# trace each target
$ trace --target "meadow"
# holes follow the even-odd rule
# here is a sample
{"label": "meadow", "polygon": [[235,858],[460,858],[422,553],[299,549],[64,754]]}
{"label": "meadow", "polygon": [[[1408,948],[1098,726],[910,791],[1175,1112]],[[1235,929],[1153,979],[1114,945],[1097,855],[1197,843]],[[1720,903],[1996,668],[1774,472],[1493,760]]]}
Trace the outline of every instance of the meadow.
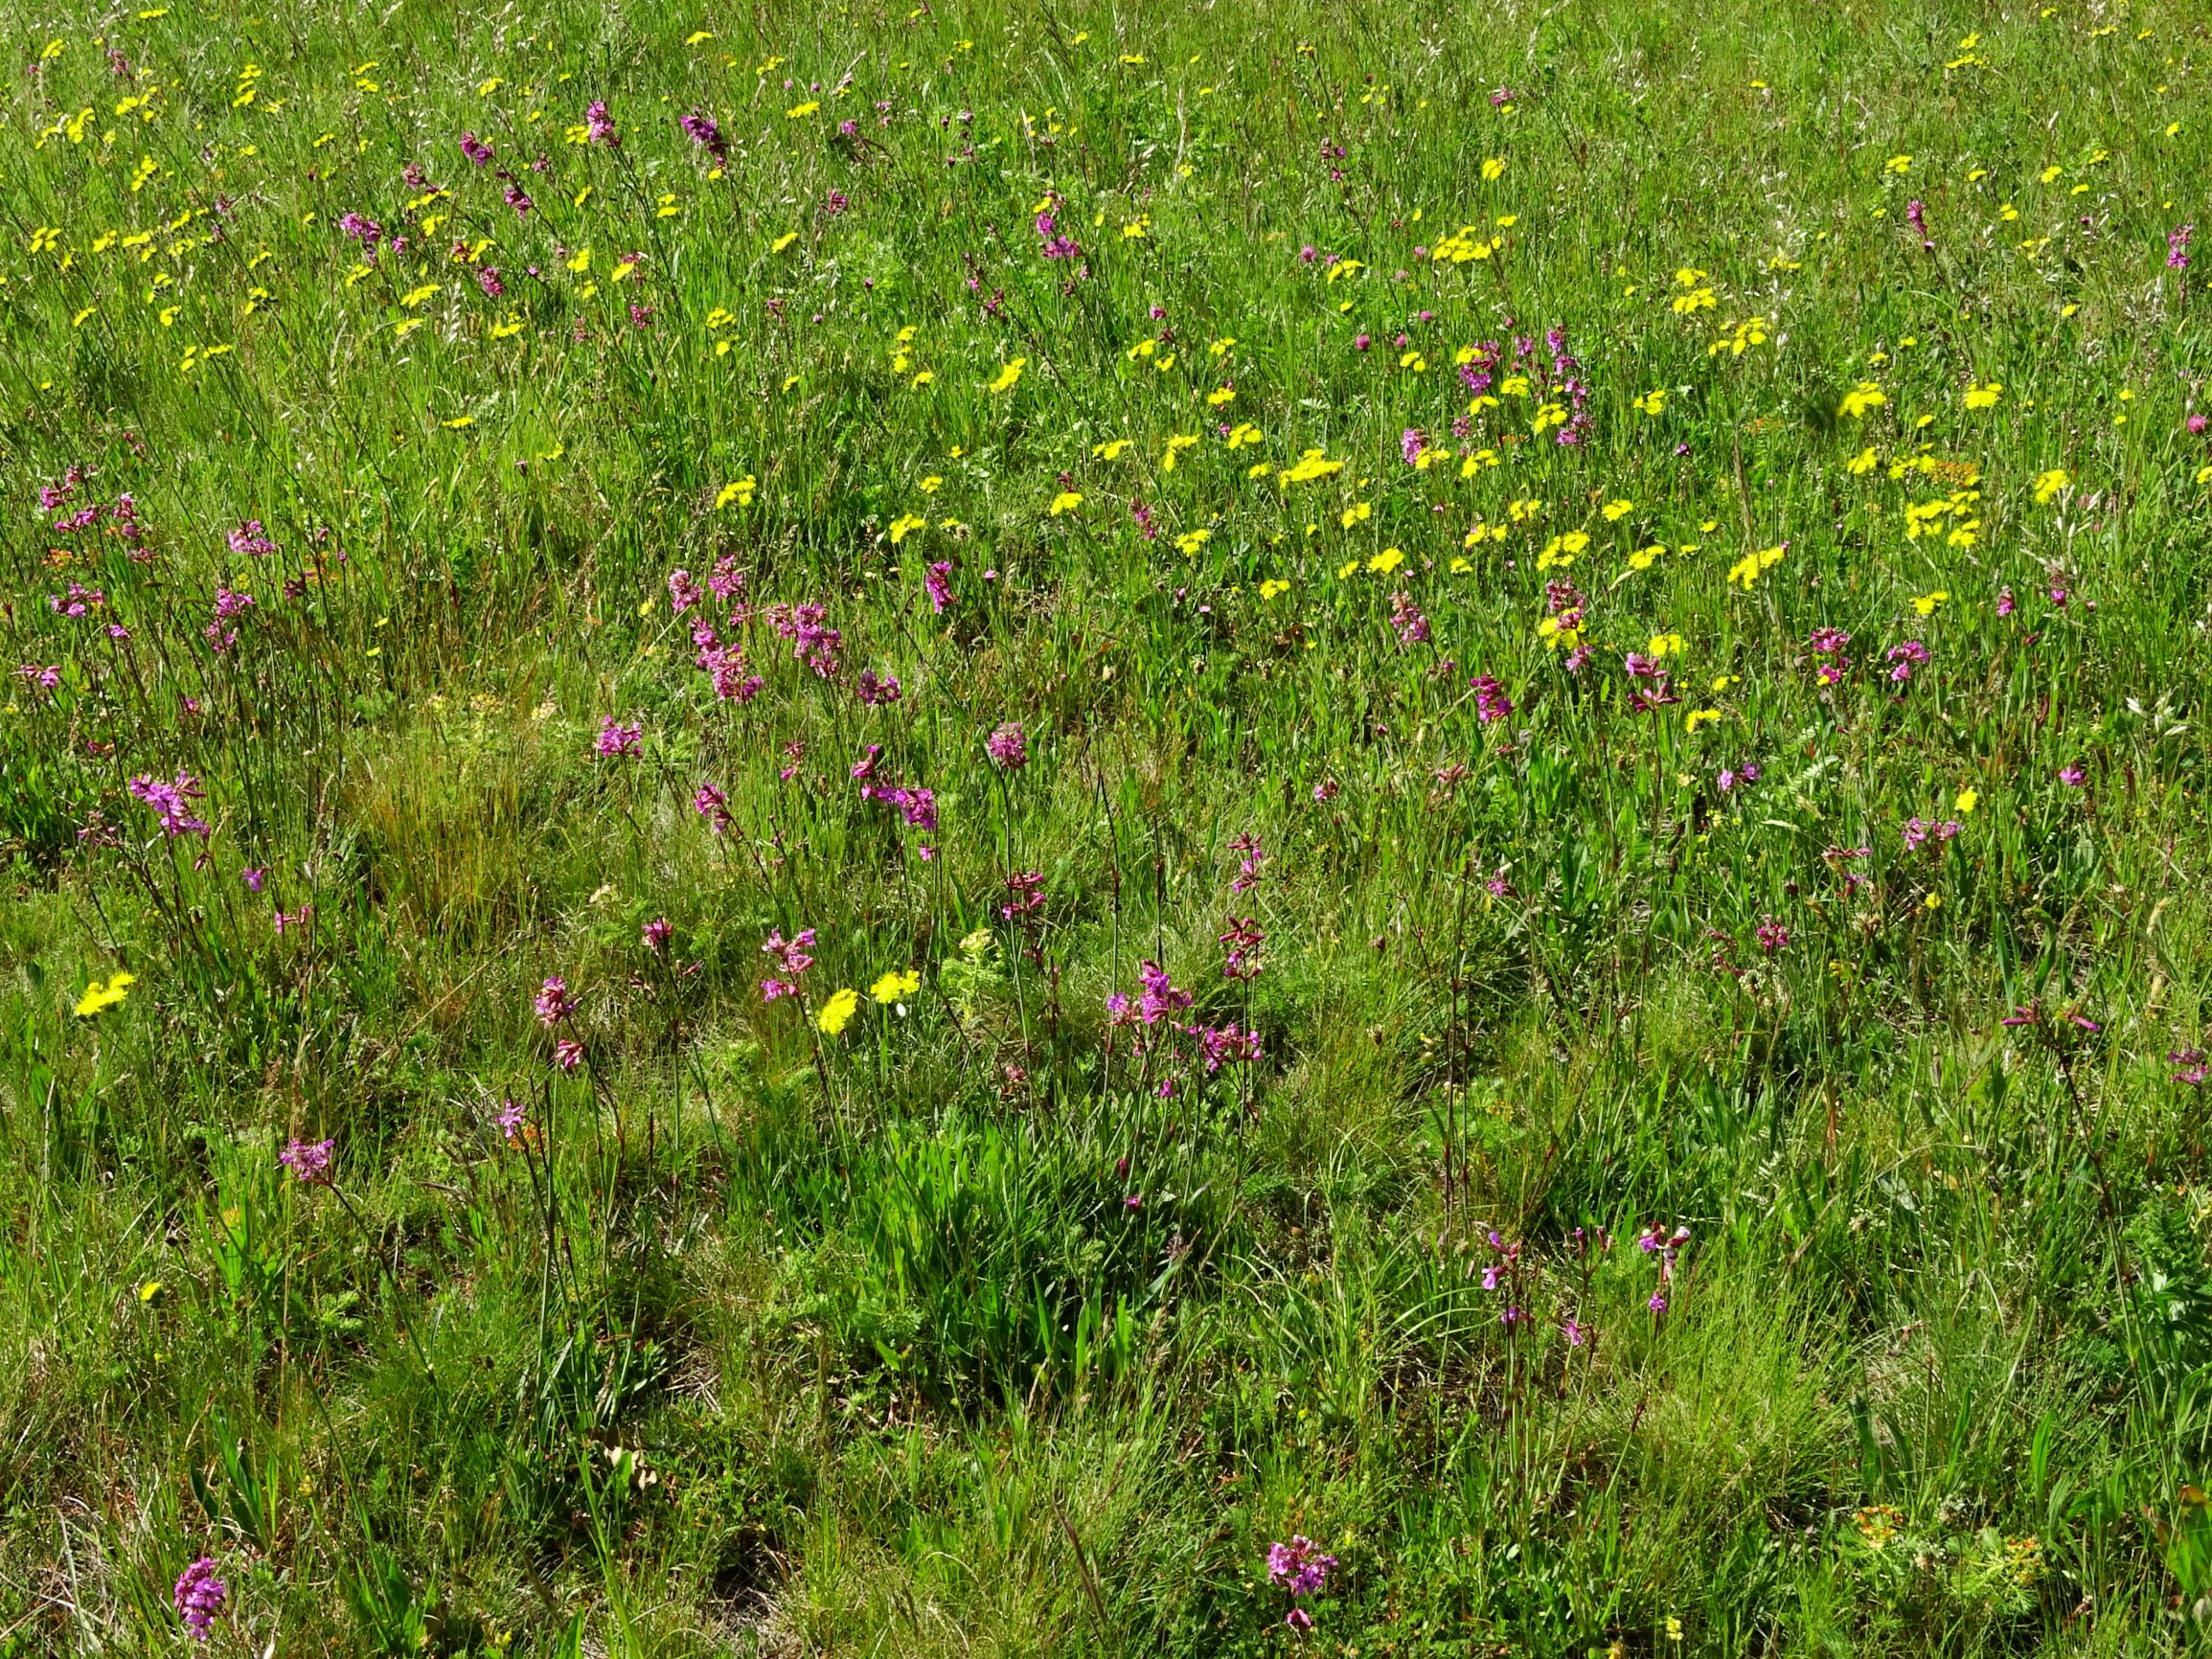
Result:
{"label": "meadow", "polygon": [[2212,617],[2207,17],[2181,0],[1492,0],[1437,7],[678,1],[0,3],[0,1654],[628,1656],[2162,1654],[2212,1647],[2212,1185],[2206,1151],[2206,627]]}

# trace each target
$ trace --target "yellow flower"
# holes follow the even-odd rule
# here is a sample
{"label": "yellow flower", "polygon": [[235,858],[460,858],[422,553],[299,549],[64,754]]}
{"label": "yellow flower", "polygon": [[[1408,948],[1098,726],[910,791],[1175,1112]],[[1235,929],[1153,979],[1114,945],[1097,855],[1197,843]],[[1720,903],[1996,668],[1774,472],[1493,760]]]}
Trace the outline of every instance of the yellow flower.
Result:
{"label": "yellow flower", "polygon": [[1010,390],[1017,383],[1028,360],[1025,356],[1017,356],[1006,364],[988,387],[989,392],[995,394]]}
{"label": "yellow flower", "polygon": [[1916,596],[1912,602],[1916,613],[1922,617],[1930,616],[1949,598],[1948,591],[1939,589],[1923,596]]}
{"label": "yellow flower", "polygon": [[1942,902],[1941,895],[1930,892],[1924,901],[1924,907],[1931,912],[1939,908]]}
{"label": "yellow flower", "polygon": [[795,231],[784,233],[771,243],[771,252],[780,253],[787,247],[798,239],[799,233]]}
{"label": "yellow flower", "polygon": [[922,977],[916,969],[885,971],[871,987],[870,995],[880,1005],[889,1006],[918,991]]}
{"label": "yellow flower", "polygon": [[1999,382],[1993,381],[1986,384],[1971,383],[1965,395],[1965,406],[1971,410],[1986,409],[1993,406],[1997,402],[2004,386]]}
{"label": "yellow flower", "polygon": [[1851,393],[1845,395],[1838,408],[1839,417],[1861,419],[1866,413],[1886,403],[1886,395],[1874,382],[1860,381]]}
{"label": "yellow flower", "polygon": [[1271,601],[1288,589],[1289,585],[1288,581],[1281,579],[1268,579],[1260,584],[1259,591],[1263,600]]}
{"label": "yellow flower", "polygon": [[75,1014],[80,1017],[95,1017],[105,1010],[125,1000],[129,986],[135,983],[135,977],[126,971],[118,971],[104,987],[99,980],[92,982],[75,1007]]}
{"label": "yellow flower", "polygon": [[913,532],[926,528],[927,520],[924,517],[913,514],[902,514],[892,522],[889,528],[889,539],[895,547]]}
{"label": "yellow flower", "polygon": [[1187,556],[1193,555],[1210,539],[1212,531],[1201,526],[1176,537],[1176,548]]}
{"label": "yellow flower", "polygon": [[750,506],[757,485],[753,476],[748,474],[743,478],[727,484],[718,491],[715,505],[718,510],[727,507],[734,501],[741,506]]}
{"label": "yellow flower", "polygon": [[1481,175],[1485,181],[1494,181],[1503,176],[1506,163],[1500,158],[1489,158],[1482,163]]}
{"label": "yellow flower", "polygon": [[1372,572],[1387,574],[1397,569],[1403,561],[1405,556],[1400,549],[1390,546],[1371,557],[1367,562],[1367,569]]}
{"label": "yellow flower", "polygon": [[816,1023],[819,1030],[826,1034],[836,1035],[850,1023],[858,1006],[859,992],[847,987],[838,990],[830,997],[817,1015]]}
{"label": "yellow flower", "polygon": [[1603,515],[1608,521],[1617,521],[1633,510],[1633,503],[1624,499],[1616,499],[1607,503],[1603,509]]}
{"label": "yellow flower", "polygon": [[150,1304],[162,1294],[165,1287],[162,1282],[155,1280],[149,1280],[142,1283],[138,1288],[138,1297],[142,1304]]}
{"label": "yellow flower", "polygon": [[1081,505],[1083,499],[1080,492],[1069,490],[1059,493],[1051,503],[1049,511],[1051,516],[1060,516],[1074,512]]}
{"label": "yellow flower", "polygon": [[2064,468],[2053,467],[2038,475],[2034,483],[2035,499],[2038,505],[2048,505],[2070,481],[2070,476]]}
{"label": "yellow flower", "polygon": [[1731,583],[1740,582],[1745,592],[1749,592],[1760,575],[1783,558],[1786,545],[1780,545],[1747,555],[1729,569],[1726,580]]}
{"label": "yellow flower", "polygon": [[1667,394],[1663,388],[1655,388],[1632,399],[1632,406],[1640,412],[1654,417],[1662,413]]}
{"label": "yellow flower", "polygon": [[1963,815],[1971,815],[1978,804],[1978,791],[1971,787],[1960,789],[1954,799],[1954,808]]}
{"label": "yellow flower", "polygon": [[1109,461],[1114,460],[1129,446],[1132,441],[1125,438],[1103,442],[1093,446],[1091,451],[1092,457]]}

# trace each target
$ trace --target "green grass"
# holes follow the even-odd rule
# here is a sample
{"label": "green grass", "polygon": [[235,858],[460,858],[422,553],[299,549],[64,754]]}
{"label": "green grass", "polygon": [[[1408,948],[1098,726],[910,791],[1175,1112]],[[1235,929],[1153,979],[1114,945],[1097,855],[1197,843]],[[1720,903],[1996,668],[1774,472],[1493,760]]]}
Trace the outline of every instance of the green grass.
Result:
{"label": "green grass", "polygon": [[[2204,434],[2205,22],[2187,5],[1505,3],[1458,9],[600,6],[29,9],[0,0],[16,68],[0,102],[0,464],[9,679],[0,746],[0,1654],[179,1651],[178,1574],[215,1562],[209,1653],[634,1655],[2168,1653],[2212,1628],[2212,1210],[2202,1095],[2212,450]],[[1267,1548],[1304,1534],[1337,1562],[1311,1595],[1269,1583]],[[329,1140],[328,1180],[295,1179],[278,1153]],[[794,975],[762,948],[807,929],[813,964]],[[199,788],[165,831],[148,784]]]}

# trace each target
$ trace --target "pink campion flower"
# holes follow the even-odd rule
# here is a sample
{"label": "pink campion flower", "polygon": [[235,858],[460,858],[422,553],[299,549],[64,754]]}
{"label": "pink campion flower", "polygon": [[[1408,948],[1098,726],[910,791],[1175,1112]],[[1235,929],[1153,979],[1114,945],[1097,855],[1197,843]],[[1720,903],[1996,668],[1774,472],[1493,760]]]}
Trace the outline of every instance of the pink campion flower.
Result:
{"label": "pink campion flower", "polygon": [[480,168],[489,165],[494,157],[494,148],[490,143],[482,140],[472,131],[465,131],[461,136],[459,144],[467,158],[475,166]]}
{"label": "pink campion flower", "polygon": [[586,143],[602,145],[610,148],[619,148],[621,141],[610,116],[606,103],[602,100],[595,100],[586,108]]}
{"label": "pink campion flower", "polygon": [[1425,438],[1421,429],[1409,427],[1402,431],[1401,443],[1402,457],[1405,465],[1413,466],[1427,445]]}
{"label": "pink campion flower", "polygon": [[1238,874],[1230,882],[1231,891],[1240,894],[1249,891],[1259,883],[1262,867],[1270,855],[1263,851],[1257,837],[1248,830],[1232,839],[1229,850],[1238,854],[1241,861]]}
{"label": "pink campion flower", "polygon": [[1996,614],[1999,618],[2011,617],[2017,607],[2017,602],[2013,591],[2008,585],[2000,590],[1995,608]]}
{"label": "pink campion flower", "polygon": [[732,814],[728,811],[724,793],[710,784],[701,784],[694,794],[694,809],[707,819],[712,830],[718,835],[725,833],[733,820]]}
{"label": "pink campion flower", "polygon": [[1289,1543],[1272,1543],[1267,1554],[1267,1571],[1270,1581],[1295,1597],[1309,1596],[1322,1589],[1329,1573],[1339,1565],[1338,1558],[1324,1552],[1318,1544],[1302,1534],[1294,1534]]}
{"label": "pink campion flower", "polygon": [[603,726],[595,743],[596,753],[604,759],[636,755],[640,752],[642,743],[642,723],[624,725],[609,716],[603,718]]}
{"label": "pink campion flower", "polygon": [[1476,698],[1476,708],[1479,720],[1486,725],[1511,716],[1515,709],[1499,681],[1492,675],[1475,675],[1470,682]]}
{"label": "pink campion flower", "polygon": [[289,1170],[296,1181],[305,1184],[328,1185],[330,1181],[330,1169],[334,1153],[334,1140],[327,1139],[314,1144],[294,1137],[279,1154],[279,1163]]}
{"label": "pink campion flower", "polygon": [[695,110],[679,118],[679,125],[700,148],[705,148],[718,163],[727,159],[727,141],[712,117],[702,110]]}
{"label": "pink campion flower", "polygon": [[1925,665],[1930,660],[1928,651],[1923,643],[1917,640],[1909,640],[1889,649],[1885,656],[1894,666],[1889,676],[1893,682],[1902,685],[1909,683],[1915,670]]}
{"label": "pink campion flower", "polygon": [[1258,953],[1266,937],[1254,917],[1238,917],[1231,915],[1224,920],[1225,931],[1218,937],[1225,951],[1224,976],[1229,978],[1249,981],[1258,975],[1262,967]]}
{"label": "pink campion flower", "polygon": [[1430,637],[1430,624],[1407,592],[1400,591],[1393,596],[1390,623],[1402,648],[1408,648],[1427,642]]}
{"label": "pink campion flower", "polygon": [[383,233],[380,224],[353,210],[342,216],[339,227],[344,235],[361,243],[364,249],[364,257],[374,261]]}
{"label": "pink campion flower", "polygon": [[951,563],[941,559],[929,565],[924,575],[924,587],[932,608],[933,615],[942,615],[951,602],[952,597],[950,582]]}
{"label": "pink campion flower", "polygon": [[1770,915],[1764,917],[1756,932],[1757,942],[1763,953],[1770,955],[1786,947],[1790,940],[1790,935],[1786,927],[1776,919]]}
{"label": "pink campion flower", "polygon": [[2193,436],[2202,435],[2212,423],[2212,418],[2208,418],[2205,414],[2199,412],[2190,414],[2185,420],[2186,430]]}
{"label": "pink campion flower", "polygon": [[2079,789],[2085,785],[2087,779],[2086,770],[2078,763],[2070,763],[2061,769],[2058,775],[2061,782],[2069,787]]}
{"label": "pink campion flower", "polygon": [[562,1072],[574,1072],[582,1062],[583,1056],[582,1044],[574,1039],[565,1037],[557,1040],[555,1047],[555,1059],[558,1066]]}
{"label": "pink campion flower", "polygon": [[244,520],[226,535],[227,544],[233,553],[242,556],[259,557],[281,551],[279,544],[268,537],[262,522],[257,518]]}
{"label": "pink campion flower", "polygon": [[189,773],[179,771],[172,782],[165,783],[147,775],[134,776],[125,785],[129,793],[160,815],[162,831],[169,838],[190,833],[207,837],[211,826],[194,814],[191,803],[204,798],[204,791]]}
{"label": "pink campion flower", "polygon": [[1256,1063],[1262,1056],[1261,1041],[1256,1031],[1241,1031],[1233,1021],[1222,1028],[1191,1028],[1199,1045],[1207,1074],[1212,1076],[1225,1063]]}
{"label": "pink campion flower", "polygon": [[985,745],[991,760],[1004,771],[1016,771],[1026,765],[1029,758],[1022,724],[1016,720],[1001,723],[987,739]]}
{"label": "pink campion flower", "polygon": [[808,927],[787,941],[777,929],[760,948],[762,953],[770,957],[775,965],[775,971],[789,977],[782,980],[771,975],[760,984],[764,999],[769,1001],[799,993],[798,980],[814,964],[815,958],[808,952],[816,941],[816,930]]}
{"label": "pink campion flower", "polygon": [[855,683],[855,690],[858,700],[869,707],[885,706],[899,702],[902,695],[902,689],[898,677],[888,674],[878,677],[872,669],[862,670]]}
{"label": "pink campion flower", "polygon": [[526,217],[534,209],[534,200],[516,184],[509,181],[504,190],[504,198],[508,205],[515,211],[518,217]]}
{"label": "pink campion flower", "polygon": [[1047,898],[1043,891],[1044,878],[1041,872],[1014,872],[1002,883],[1010,895],[1009,901],[1001,905],[1001,916],[1005,920],[1025,922],[1044,907]]}
{"label": "pink campion flower", "polygon": [[491,265],[484,265],[477,269],[476,276],[480,288],[487,297],[494,300],[504,297],[506,290],[499,269]]}
{"label": "pink campion flower", "polygon": [[[668,582],[673,615],[681,616],[702,602],[704,596],[700,587],[688,569],[678,568],[671,573]],[[706,644],[713,644],[713,637],[710,631]]]}
{"label": "pink campion flower", "polygon": [[2201,1088],[2206,1079],[2205,1053],[2201,1047],[2171,1050],[2167,1057],[2168,1062],[2179,1068],[2172,1074],[2171,1080]]}
{"label": "pink campion flower", "polygon": [[641,940],[645,946],[657,954],[665,954],[673,928],[666,917],[660,917],[646,923],[641,930]]}
{"label": "pink campion flower", "polygon": [[551,1029],[574,1014],[578,1004],[571,998],[563,977],[556,975],[546,978],[533,1003],[534,1010],[542,1026]]}
{"label": "pink campion flower", "polygon": [[175,1610],[194,1640],[203,1642],[209,1639],[214,1618],[222,1608],[227,1599],[227,1586],[216,1574],[216,1563],[211,1557],[201,1556],[186,1568],[173,1586],[172,1599]]}
{"label": "pink campion flower", "polygon": [[2186,269],[2191,261],[2188,251],[2193,232],[2193,223],[2184,223],[2169,233],[2169,251],[2167,261],[2168,267],[2178,270]]}

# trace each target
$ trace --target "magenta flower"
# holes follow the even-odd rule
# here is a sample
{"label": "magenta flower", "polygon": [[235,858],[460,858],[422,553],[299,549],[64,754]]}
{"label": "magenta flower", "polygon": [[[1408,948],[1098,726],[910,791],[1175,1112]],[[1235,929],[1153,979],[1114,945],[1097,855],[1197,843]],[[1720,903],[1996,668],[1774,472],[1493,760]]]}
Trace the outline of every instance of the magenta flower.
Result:
{"label": "magenta flower", "polygon": [[727,159],[727,141],[711,116],[702,110],[695,110],[679,118],[679,125],[697,146],[705,149],[719,163]]}
{"label": "magenta flower", "polygon": [[986,740],[986,748],[991,760],[1004,771],[1020,770],[1029,761],[1023,726],[1018,721],[1008,721],[996,728]]}
{"label": "magenta flower", "polygon": [[952,601],[950,581],[951,563],[941,560],[930,564],[924,575],[924,585],[934,615],[942,615]]}
{"label": "magenta flower", "polygon": [[328,1185],[330,1180],[329,1170],[334,1154],[334,1140],[328,1139],[315,1143],[308,1143],[294,1137],[279,1154],[279,1161],[300,1183]]}
{"label": "magenta flower", "polygon": [[533,1004],[534,1010],[542,1026],[551,1029],[574,1014],[578,1005],[570,996],[564,979],[557,975],[546,978]]}
{"label": "magenta flower", "polygon": [[618,148],[621,142],[604,101],[595,100],[586,108],[586,143],[602,145],[609,148]]}
{"label": "magenta flower", "polygon": [[172,782],[165,783],[146,775],[132,777],[125,786],[131,795],[160,814],[163,833],[171,838],[189,833],[208,836],[211,827],[192,812],[191,802],[204,798],[204,791],[187,772],[179,771]]}
{"label": "magenta flower", "polygon": [[194,1640],[204,1642],[209,1638],[214,1618],[222,1608],[227,1599],[227,1585],[216,1576],[216,1564],[212,1557],[203,1556],[189,1565],[176,1580],[172,1594],[174,1608]]}
{"label": "magenta flower", "polygon": [[642,742],[642,724],[634,723],[625,726],[610,716],[604,717],[602,728],[595,744],[596,753],[604,759],[639,754]]}
{"label": "magenta flower", "polygon": [[1426,642],[1430,639],[1430,624],[1407,592],[1400,591],[1393,596],[1392,604],[1391,625],[1399,637],[1402,647],[1408,648]]}
{"label": "magenta flower", "polygon": [[482,140],[472,131],[465,131],[458,142],[467,158],[475,166],[480,168],[488,165],[495,157],[492,144]]}
{"label": "magenta flower", "polygon": [[657,954],[665,954],[669,941],[673,933],[673,926],[666,917],[660,917],[645,924],[641,931],[642,943]]}
{"label": "magenta flower", "polygon": [[1479,720],[1486,725],[1511,716],[1515,709],[1499,681],[1492,675],[1475,675],[1470,683],[1476,698],[1476,708]]}
{"label": "magenta flower", "polygon": [[555,1060],[559,1069],[564,1072],[574,1072],[582,1062],[583,1052],[581,1043],[574,1039],[565,1037],[557,1040],[555,1047]]}
{"label": "magenta flower", "polygon": [[1318,1544],[1302,1534],[1294,1534],[1289,1543],[1272,1543],[1267,1554],[1267,1570],[1270,1582],[1286,1590],[1294,1598],[1309,1596],[1321,1590],[1330,1572],[1339,1564],[1337,1557],[1324,1552]]}

